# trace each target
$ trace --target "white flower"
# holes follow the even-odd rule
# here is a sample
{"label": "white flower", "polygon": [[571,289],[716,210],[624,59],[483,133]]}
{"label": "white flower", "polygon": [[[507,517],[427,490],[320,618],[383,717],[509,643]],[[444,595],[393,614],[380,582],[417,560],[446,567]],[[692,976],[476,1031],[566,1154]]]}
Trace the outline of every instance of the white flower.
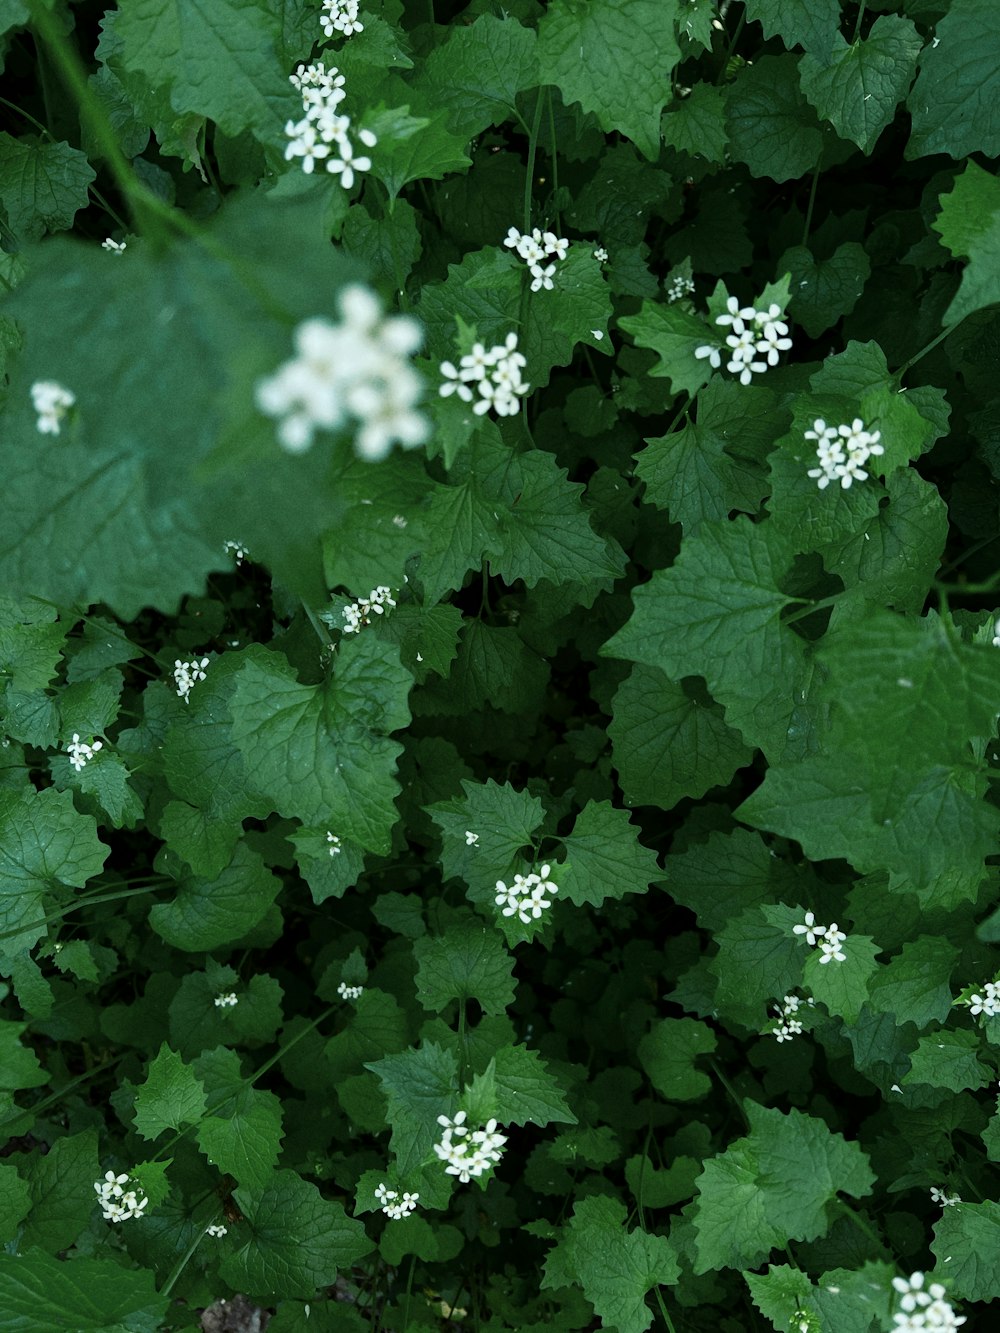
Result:
{"label": "white flower", "polygon": [[736,327],[738,323],[741,328],[744,321],[756,319],[757,310],[752,306],[740,308],[737,298],[730,295],[727,299],[727,313],[716,317],[715,323],[719,325]]}
{"label": "white flower", "polygon": [[190,693],[194,685],[206,678],[205,668],[209,665],[209,657],[203,657],[200,661],[196,660],[185,662],[179,659],[175,660],[173,672],[177,694],[187,702]]}
{"label": "white flower", "polygon": [[488,349],[481,343],[476,343],[469,354],[462,357],[458,369],[449,361],[441,363],[440,370],[446,381],[438,388],[442,397],[456,391],[464,401],[471,401],[474,395],[470,385],[475,385],[478,398],[473,407],[475,415],[484,415],[492,408],[498,416],[511,416],[519,411],[521,398],[529,392],[530,386],[521,379],[521,369],[527,364],[523,355],[517,351],[517,333],[511,332],[506,337],[505,341]]}
{"label": "white flower", "polygon": [[[352,189],[355,178],[355,172],[366,172],[370,170],[372,165],[370,157],[364,155],[359,157],[354,157],[354,148],[346,137],[338,140],[338,150],[339,156],[329,159],[326,163],[326,168],[328,172],[340,175],[340,182],[344,189]],[[371,132],[361,131],[362,135]]]}
{"label": "white flower", "polygon": [[932,1202],[937,1204],[942,1207],[948,1207],[957,1205],[963,1202],[958,1194],[949,1196],[945,1190],[937,1187],[930,1187],[930,1193]]}
{"label": "white flower", "polygon": [[324,0],[321,22],[326,37],[332,37],[336,30],[348,37],[355,32],[363,30],[364,26],[358,19],[359,7],[358,0]]}
{"label": "white flower", "polygon": [[599,263],[607,263],[609,258],[609,252],[602,246],[598,246],[593,252],[593,258]]}
{"label": "white flower", "polygon": [[[342,615],[345,622],[342,633],[359,633],[362,627],[371,625],[373,616],[384,615],[387,607],[394,607],[398,604],[393,598],[389,586],[379,585],[365,598],[361,598],[343,608]],[[328,842],[333,835],[328,834]]]}
{"label": "white flower", "polygon": [[341,854],[342,849],[340,837],[328,830],[326,834],[326,839],[328,846],[329,855],[332,857]]}
{"label": "white flower", "polygon": [[804,438],[816,442],[816,452],[819,466],[808,471],[806,475],[818,481],[819,489],[824,489],[833,481],[839,481],[842,489],[848,489],[855,480],[862,481],[870,476],[863,468],[870,457],[883,455],[885,449],[880,443],[880,431],[868,432],[860,418],[855,418],[850,425],[828,426],[823,419],[815,419],[812,430],[804,431]]}
{"label": "white flower", "polygon": [[821,955],[820,964],[826,964],[833,960],[840,962],[846,961],[846,957],[841,948],[842,943],[847,937],[844,932],[839,931],[837,924],[833,923],[827,928],[825,936],[820,942]]}
{"label": "white flower", "polygon": [[113,254],[120,255],[124,253],[127,247],[127,242],[117,243],[110,237],[101,242],[101,248]]}
{"label": "white flower", "polygon": [[695,358],[702,359],[708,358],[711,367],[716,369],[720,367],[721,363],[721,348],[711,345],[703,345],[694,350]]}
{"label": "white flower", "polygon": [[803,1027],[802,1021],[795,1016],[801,1007],[802,1001],[799,996],[792,994],[784,996],[780,1004],[774,1006],[776,1015],[765,1032],[774,1036],[779,1044],[791,1040],[802,1033]]}
{"label": "white flower", "polygon": [[539,919],[550,906],[552,897],[558,893],[558,886],[550,879],[551,867],[546,864],[541,866],[539,873],[532,872],[525,876],[515,874],[513,883],[508,887],[504,881],[498,880],[495,886],[495,902],[502,910],[501,914],[506,917],[515,916],[524,924]]}
{"label": "white flower", "polygon": [[695,291],[695,284],[691,278],[683,275],[678,275],[671,282],[667,288],[667,295],[668,303],[674,303]]}
{"label": "white flower", "polygon": [[66,747],[72,765],[77,772],[81,771],[88,761],[94,757],[95,753],[101,750],[103,746],[100,740],[93,741],[89,744],[81,742],[78,733],[73,733],[72,742]]}
{"label": "white flower", "polygon": [[804,922],[793,927],[793,934],[798,935],[804,935],[809,946],[815,946],[817,942],[817,937],[821,937],[826,933],[827,927],[815,925],[814,912],[808,911],[804,917]]}
{"label": "white flower", "polygon": [[995,621],[994,628],[994,635],[992,639],[992,647],[1000,647],[1000,617]]}
{"label": "white flower", "polygon": [[206,1234],[216,1238],[224,1236],[228,1233],[228,1229],[224,1225],[218,1224],[211,1224],[206,1229]]}
{"label": "white flower", "polygon": [[37,415],[37,428],[40,433],[56,435],[60,433],[61,422],[76,401],[75,396],[72,391],[53,381],[36,381],[31,385],[30,392],[34,409]]}
{"label": "white flower", "polygon": [[466,1122],[466,1113],[460,1110],[452,1121],[444,1115],[437,1117],[437,1123],[442,1126],[444,1131],[440,1142],[434,1144],[434,1152],[445,1164],[446,1174],[456,1175],[461,1183],[466,1183],[474,1176],[479,1176],[500,1161],[507,1139],[505,1135],[499,1132],[496,1120],[491,1118],[484,1127],[470,1132]]}
{"label": "white flower", "polygon": [[418,1192],[403,1192],[401,1199],[398,1192],[390,1189],[383,1183],[376,1188],[375,1195],[381,1206],[381,1210],[393,1220],[402,1220],[414,1212],[420,1197]]}
{"label": "white flower", "polygon": [[124,1189],[130,1178],[128,1173],[117,1175],[109,1170],[102,1181],[93,1182],[104,1219],[116,1223],[135,1218],[141,1218],[148,1203],[148,1198],[137,1199],[137,1188],[129,1190]]}
{"label": "white flower", "polygon": [[530,286],[531,291],[537,291],[541,289],[550,290],[554,287],[553,279],[556,269],[555,262],[543,267],[539,264],[535,264],[530,267],[533,280]]}
{"label": "white flower", "polygon": [[330,152],[328,144],[322,141],[316,122],[308,120],[294,122],[290,120],[286,123],[285,132],[290,140],[285,151],[285,160],[291,160],[296,157],[302,157],[302,169],[307,174],[312,174],[315,162],[328,157]]}
{"label": "white flower", "polygon": [[472,846],[477,844],[479,840],[479,834],[468,830],[465,831],[466,846]]}
{"label": "white flower", "polygon": [[232,554],[237,564],[241,564],[250,557],[249,549],[243,541],[227,540],[224,544],[224,549],[227,553]]}
{"label": "white flower", "polygon": [[528,267],[532,277],[531,290],[552,289],[554,285],[553,278],[556,272],[556,263],[565,260],[570,242],[550,231],[543,232],[536,227],[530,234],[522,234],[516,227],[511,226],[503,242],[505,247],[512,248]]}
{"label": "white flower", "polygon": [[350,985],[344,982],[338,984],[337,992],[343,999],[350,1000],[357,1000],[362,994],[365,988],[360,985]]}
{"label": "white flower", "polygon": [[238,1003],[238,997],[234,991],[227,993],[220,993],[214,1000],[214,1005],[219,1008],[226,1009],[224,1008],[235,1007]]}

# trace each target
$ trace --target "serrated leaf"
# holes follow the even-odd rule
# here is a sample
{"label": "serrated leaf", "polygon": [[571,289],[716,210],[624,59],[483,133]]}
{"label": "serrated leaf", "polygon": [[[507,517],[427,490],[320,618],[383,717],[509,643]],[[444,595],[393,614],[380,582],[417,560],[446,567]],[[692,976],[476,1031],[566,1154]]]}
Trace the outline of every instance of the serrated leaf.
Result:
{"label": "serrated leaf", "polygon": [[571,1272],[606,1327],[612,1325],[624,1333],[644,1333],[654,1319],[646,1303],[646,1295],[653,1287],[676,1284],[682,1275],[674,1247],[666,1237],[653,1235],[638,1229],[630,1232],[625,1229],[626,1211],[624,1204],[606,1196],[595,1196],[578,1201],[554,1251],[547,1257],[545,1275],[541,1284],[543,1290],[564,1285],[565,1275]]}
{"label": "serrated leaf", "polygon": [[735,827],[731,832],[713,831],[705,841],[696,843],[684,851],[667,857],[662,875],[664,886],[674,900],[693,912],[704,930],[717,931],[749,908],[780,901],[794,901],[801,879],[792,863],[778,857],[759,835]]}
{"label": "serrated leaf", "polygon": [[20,1224],[30,1211],[31,1205],[31,1196],[28,1184],[19,1174],[16,1166],[3,1161],[0,1165],[0,1243],[14,1242],[18,1237]]}
{"label": "serrated leaf", "polygon": [[936,40],[924,48],[920,58],[918,77],[906,104],[912,115],[912,133],[906,150],[908,158],[943,152],[958,160],[977,150],[992,158],[1000,152],[1000,118],[997,95],[1000,90],[1000,37],[991,0],[956,0],[936,25]]}
{"label": "serrated leaf", "polygon": [[144,1138],[154,1140],[167,1129],[180,1129],[182,1125],[197,1124],[206,1111],[205,1090],[193,1069],[164,1043],[156,1056],[149,1064],[146,1080],[136,1089],[134,1122],[137,1130]]}
{"label": "serrated leaf", "polygon": [[380,181],[393,202],[408,182],[421,179],[439,179],[454,171],[461,171],[471,165],[471,159],[466,154],[469,134],[457,134],[450,129],[448,112],[444,110],[430,116],[410,115],[408,106],[380,110],[365,117],[365,124],[378,138],[378,151],[373,155],[371,174]]}
{"label": "serrated leaf", "polygon": [[271,10],[256,0],[124,0],[116,26],[125,68],[145,76],[154,87],[169,83],[171,104],[178,114],[194,113],[214,120],[227,134],[236,135],[248,128],[261,130],[267,141],[281,141],[280,127],[296,113],[297,97],[281,74],[275,50],[277,27]]}
{"label": "serrated leaf", "polygon": [[414,942],[413,951],[418,966],[415,979],[418,1000],[425,1008],[439,1012],[454,1000],[476,999],[486,1013],[502,1014],[514,1000],[513,957],[495,930],[476,917],[453,922],[440,936],[426,935]]}
{"label": "serrated leaf", "polygon": [[727,90],[727,127],[730,155],[736,161],[745,163],[752,176],[780,182],[801,177],[819,163],[823,140],[816,114],[806,101],[800,89],[797,58],[789,55],[763,57],[741,70]]}
{"label": "serrated leaf", "polygon": [[468,138],[491,126],[500,124],[515,113],[517,94],[539,82],[535,54],[536,33],[512,17],[482,13],[468,26],[451,26],[445,41],[433,48],[423,65],[419,86],[430,94],[435,104],[447,107],[456,123]]}
{"label": "serrated leaf", "polygon": [[1000,302],[1000,181],[971,160],[956,178],[950,191],[940,196],[941,211],[932,225],[954,257],[968,259],[959,288],[946,313],[947,322],[952,325],[978,310]]}
{"label": "serrated leaf", "polygon": [[[481,784],[465,779],[462,783],[463,796],[431,805],[427,812],[442,832],[441,866],[446,878],[458,877],[470,884],[482,885],[491,890],[496,880],[507,875],[522,849],[531,844],[544,816],[544,809],[538,797],[507,784],[499,785],[493,779]],[[476,835],[471,843],[466,836],[467,832]]]}
{"label": "serrated leaf", "polygon": [[518,1125],[533,1124],[541,1127],[554,1122],[576,1124],[576,1118],[568,1106],[564,1091],[536,1051],[523,1045],[503,1045],[495,1052],[494,1060],[495,1116],[501,1123]]}
{"label": "serrated leaf", "polygon": [[11,228],[21,241],[36,240],[46,233],[71,228],[77,211],[88,207],[89,187],[97,176],[83,152],[64,142],[41,142],[30,136],[16,139],[6,133],[0,133],[0,204],[6,213]]}
{"label": "serrated leaf", "polygon": [[662,124],[664,144],[695,157],[701,156],[713,163],[723,164],[728,143],[725,103],[723,90],[710,83],[698,82],[685,98],[676,99],[665,112]]}
{"label": "serrated leaf", "polygon": [[539,23],[537,51],[541,81],[557,85],[566,101],[580,103],[585,111],[592,111],[604,131],[620,131],[634,142],[647,158],[654,161],[659,151],[661,110],[668,99],[669,75],[680,58],[674,30],[678,11],[676,0],[595,0],[581,7],[566,0],[554,0]]}
{"label": "serrated leaf", "polygon": [[562,838],[566,854],[565,862],[553,871],[562,897],[581,907],[585,903],[598,907],[609,898],[618,899],[629,893],[646,893],[651,881],[661,877],[656,854],[639,842],[637,827],[631,823],[628,813],[605,801],[589,801],[578,816],[571,832]]}
{"label": "serrated leaf", "polygon": [[768,1002],[793,990],[801,981],[803,959],[798,939],[787,926],[775,924],[766,906],[749,908],[717,932],[719,951],[709,964],[709,971],[717,977],[715,1002],[720,1012],[751,1028],[763,1026]]}
{"label": "serrated leaf", "polygon": [[388,852],[390,831],[397,818],[393,801],[399,790],[394,774],[401,746],[386,735],[408,723],[407,695],[413,680],[400,663],[397,647],[361,633],[341,640],[330,680],[322,686],[301,685],[284,659],[274,653],[265,663],[245,662],[234,693],[232,735],[256,781],[277,812],[310,825],[324,824],[369,850]]}
{"label": "serrated leaf", "polygon": [[667,305],[660,302],[644,301],[639,314],[620,318],[619,326],[633,337],[639,347],[648,348],[657,353],[659,360],[650,371],[650,376],[668,378],[672,393],[686,392],[692,395],[707,383],[711,374],[707,359],[697,359],[694,354],[696,348],[713,343],[713,333],[701,318],[684,310],[679,305]]}
{"label": "serrated leaf", "polygon": [[880,950],[869,937],[850,933],[841,948],[847,959],[841,963],[833,959],[824,964],[822,951],[815,949],[807,956],[803,970],[803,983],[808,993],[817,1001],[825,1005],[829,1013],[841,1017],[849,1024],[856,1023],[868,998],[868,982],[878,968],[874,958]]}
{"label": "serrated leaf", "polygon": [[210,1115],[201,1120],[197,1130],[197,1141],[203,1152],[219,1170],[234,1176],[239,1185],[254,1191],[264,1189],[270,1180],[279,1155],[282,1136],[282,1111],[280,1101],[270,1092],[245,1089],[230,1114],[223,1116]]}
{"label": "serrated leaf", "polygon": [[909,1022],[922,1029],[932,1022],[944,1023],[950,1012],[953,996],[950,984],[951,972],[958,955],[953,945],[938,937],[922,935],[904,945],[899,954],[878,970],[868,982],[869,1002],[875,1012],[893,1014],[900,1025]]}
{"label": "serrated leaf", "polygon": [[235,1198],[247,1221],[247,1239],[240,1239],[239,1247],[222,1261],[219,1273],[237,1290],[248,1290],[271,1301],[293,1297],[308,1299],[315,1296],[317,1288],[333,1285],[339,1267],[348,1268],[373,1248],[361,1223],[347,1216],[341,1204],[324,1199],[317,1188],[291,1171],[279,1171],[262,1189],[237,1189]]}
{"label": "serrated leaf", "polygon": [[[80,1333],[104,1333],[110,1326],[144,1330],[154,1327],[148,1321],[163,1319],[170,1301],[156,1292],[153,1273],[146,1269],[127,1269],[114,1260],[77,1257],[61,1260],[34,1247],[20,1254],[0,1253],[0,1300],[8,1333],[64,1333],[68,1327]],[[141,1325],[132,1319],[141,1314],[147,1317]]]}
{"label": "serrated leaf", "polygon": [[45,915],[44,898],[59,884],[80,888],[101,871],[110,849],[97,839],[94,819],[75,811],[71,794],[50,788],[29,793],[0,791],[0,929],[5,935],[3,950],[10,953],[30,946],[45,935],[47,927],[34,924]]}
{"label": "serrated leaf", "polygon": [[958,1092],[968,1089],[977,1090],[988,1085],[991,1080],[991,1074],[978,1058],[980,1039],[978,1033],[962,1029],[923,1034],[911,1057],[911,1069],[903,1080],[904,1087],[921,1084]]}
{"label": "serrated leaf", "polygon": [[1000,1297],[1000,1269],[995,1258],[1000,1237],[1000,1203],[988,1200],[980,1203],[964,1203],[946,1208],[934,1226],[934,1237],[930,1247],[942,1267],[935,1273],[935,1277],[946,1276],[949,1283],[949,1296],[972,1301],[991,1301]]}
{"label": "serrated leaf", "polygon": [[908,19],[895,15],[879,15],[865,38],[849,44],[837,33],[829,54],[817,55],[808,50],[801,60],[799,69],[802,91],[822,118],[831,122],[840,137],[856,143],[865,154],[870,153],[881,133],[893,120],[897,106],[908,93],[923,42],[914,24]]}
{"label": "serrated leaf", "polygon": [[843,316],[851,313],[861,296],[871,271],[869,256],[858,242],[846,241],[827,258],[818,261],[806,246],[797,246],[785,251],[777,265],[779,271],[790,273],[792,294],[788,310],[811,337],[816,337],[831,327]]}
{"label": "serrated leaf", "polygon": [[433,1143],[440,1138],[439,1115],[452,1115],[456,1108],[458,1088],[458,1060],[456,1054],[431,1042],[424,1042],[419,1048],[384,1057],[365,1066],[378,1076],[388,1103],[387,1119],[392,1127],[390,1147],[396,1158],[398,1169],[403,1176],[421,1166],[432,1154]]}
{"label": "serrated leaf", "polygon": [[840,0],[811,0],[807,6],[796,0],[746,0],[747,19],[761,23],[765,36],[769,37],[780,36],[788,48],[798,44],[816,55],[822,55],[831,49],[838,34],[840,17]]}
{"label": "serrated leaf", "polygon": [[209,881],[191,874],[180,880],[174,899],[167,903],[158,903],[150,909],[149,924],[162,938],[175,947],[191,952],[214,949],[242,938],[262,919],[281,889],[281,883],[247,845],[241,842],[237,845],[232,860],[219,876]]}
{"label": "serrated leaf", "polygon": [[696,691],[670,681],[658,667],[637,663],[614,696],[612,721],[608,728],[618,780],[629,805],[656,805],[668,811],[685,796],[697,799],[712,787],[726,785],[739,767],[749,763],[753,753],[727,725],[721,709]]}
{"label": "serrated leaf", "polygon": [[94,1182],[101,1178],[97,1152],[97,1134],[93,1128],[78,1133],[57,1138],[46,1154],[33,1155],[27,1164],[25,1173],[31,1193],[32,1206],[25,1223],[20,1242],[22,1250],[37,1246],[52,1253],[71,1248],[93,1216],[95,1199]]}

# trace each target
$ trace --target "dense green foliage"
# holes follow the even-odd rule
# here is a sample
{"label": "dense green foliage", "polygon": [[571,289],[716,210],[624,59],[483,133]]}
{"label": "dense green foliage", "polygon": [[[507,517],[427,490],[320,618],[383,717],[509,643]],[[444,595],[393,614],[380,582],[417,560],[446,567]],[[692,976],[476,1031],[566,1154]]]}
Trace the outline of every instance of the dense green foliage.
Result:
{"label": "dense green foliage", "polygon": [[11,1333],[200,1329],[202,1310],[239,1293],[271,1313],[270,1333],[381,1330],[866,1333],[988,1319],[1000,1292],[1000,1052],[998,717],[1000,713],[1000,29],[993,0],[361,0],[118,0],[0,0],[1,461],[5,498],[0,559],[0,1325]]}

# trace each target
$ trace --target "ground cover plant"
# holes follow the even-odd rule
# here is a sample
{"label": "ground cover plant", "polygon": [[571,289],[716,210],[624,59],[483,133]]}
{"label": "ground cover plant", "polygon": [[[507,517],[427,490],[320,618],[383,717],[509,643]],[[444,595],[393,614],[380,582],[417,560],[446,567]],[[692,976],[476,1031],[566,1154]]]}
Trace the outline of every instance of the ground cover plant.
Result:
{"label": "ground cover plant", "polygon": [[0,0],[0,358],[2,362],[0,567],[0,1325],[13,1333],[176,1330],[698,1330],[842,1333],[985,1326],[1000,1295],[998,720],[1000,713],[1000,38],[993,0],[472,0],[119,0]]}

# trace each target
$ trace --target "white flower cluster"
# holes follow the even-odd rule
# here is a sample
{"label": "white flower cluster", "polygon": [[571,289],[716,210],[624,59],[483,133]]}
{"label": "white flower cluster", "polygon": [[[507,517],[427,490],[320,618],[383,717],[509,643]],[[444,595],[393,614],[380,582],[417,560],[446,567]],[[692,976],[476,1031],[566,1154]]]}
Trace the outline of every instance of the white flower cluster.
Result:
{"label": "white flower cluster", "polygon": [[525,876],[515,874],[513,883],[509,887],[501,880],[496,881],[496,905],[502,907],[502,915],[508,917],[516,915],[522,923],[527,924],[533,919],[539,919],[551,905],[551,895],[558,893],[558,886],[548,878],[552,868],[547,864],[543,864],[539,873],[532,872]]}
{"label": "white flower cluster", "polygon": [[113,254],[120,255],[124,253],[128,244],[124,242],[120,243],[115,242],[112,238],[107,238],[101,243],[100,247]]}
{"label": "white flower cluster", "polygon": [[1000,647],[1000,617],[994,622],[994,634],[990,644],[994,647]]}
{"label": "white flower cluster", "polygon": [[233,556],[237,564],[241,564],[246,560],[250,558],[250,554],[246,544],[241,541],[231,540],[227,540],[224,544],[224,551]]}
{"label": "white flower cluster", "polygon": [[179,659],[175,660],[173,672],[177,694],[187,702],[189,694],[196,683],[206,678],[205,668],[209,665],[209,657],[203,657],[200,661],[196,660],[185,662]]}
{"label": "white flower cluster", "polygon": [[693,293],[695,289],[695,285],[692,279],[684,275],[679,275],[671,281],[666,290],[668,303],[674,303]]}
{"label": "white flower cluster", "polygon": [[73,733],[72,740],[66,749],[72,765],[77,772],[81,771],[88,761],[92,759],[96,753],[104,747],[99,739],[89,744],[81,742],[78,733]]}
{"label": "white flower cluster", "polygon": [[740,307],[737,298],[730,296],[727,301],[727,313],[716,317],[715,324],[731,327],[731,332],[725,339],[725,345],[704,345],[695,349],[694,356],[700,359],[708,358],[713,369],[720,367],[722,354],[728,349],[729,359],[725,367],[729,372],[738,374],[742,385],[750,384],[753,374],[765,373],[769,366],[777,365],[780,352],[790,349],[792,345],[781,307],[774,303],[765,311],[757,310],[754,306]]}
{"label": "white flower cluster", "polygon": [[342,850],[341,841],[340,837],[328,830],[326,834],[326,839],[328,846],[328,852],[331,857],[341,854]]}
{"label": "white flower cluster", "polygon": [[804,922],[793,927],[793,933],[798,936],[804,936],[807,944],[814,947],[818,944],[822,952],[821,965],[834,960],[840,962],[846,961],[846,956],[842,950],[841,946],[848,936],[838,929],[837,922],[827,926],[816,925],[813,912],[809,911],[804,914]]}
{"label": "white flower cluster", "polygon": [[340,32],[347,38],[355,32],[363,31],[365,25],[358,20],[359,8],[359,0],[324,0],[321,21],[324,33],[328,38],[333,36],[334,32]]}
{"label": "white flower cluster", "polygon": [[384,615],[386,607],[395,607],[396,603],[391,594],[390,588],[385,585],[380,585],[369,593],[368,597],[360,598],[343,609],[342,615],[346,623],[343,630],[343,634],[358,633],[362,627],[370,625],[372,615]]}
{"label": "white flower cluster", "polygon": [[75,395],[68,389],[54,381],[36,381],[31,386],[30,392],[34,409],[37,415],[37,428],[40,433],[56,435],[60,433],[61,423],[66,414],[76,401]]}
{"label": "white flower cluster", "polygon": [[[306,66],[300,64],[289,80],[302,96],[304,118],[286,122],[285,133],[289,140],[285,152],[285,159],[301,158],[303,173],[312,174],[317,161],[324,162],[327,171],[339,176],[341,185],[348,190],[353,187],[356,173],[367,172],[372,167],[371,159],[367,155],[355,156],[355,146],[351,138],[351,118],[338,110],[346,97],[344,77],[335,66],[327,70],[322,61]],[[377,142],[377,136],[367,128],[355,132],[363,147],[372,148]]]}
{"label": "white flower cluster", "polygon": [[[779,1044],[783,1042],[792,1040],[794,1036],[801,1034],[803,1027],[801,1020],[797,1016],[803,1002],[801,998],[793,994],[784,995],[780,1005],[774,1005],[776,1016],[766,1031],[775,1037]],[[806,1002],[811,1006],[815,1002],[810,998]]]}
{"label": "white flower cluster", "polygon": [[352,284],[341,289],[338,300],[342,323],[336,324],[320,317],[301,322],[294,334],[295,357],[282,365],[274,375],[260,379],[256,386],[256,403],[261,413],[279,420],[278,441],[289,453],[301,453],[311,447],[316,429],[336,429],[352,416],[361,426],[353,441],[356,453],[369,461],[384,458],[396,440],[408,449],[425,441],[429,428],[426,418],[414,410],[423,392],[422,380],[406,359],[420,348],[423,336],[419,322],[408,316],[384,316],[378,296],[363,286]]}
{"label": "white flower cluster", "polygon": [[444,1130],[441,1141],[433,1146],[436,1154],[446,1165],[446,1173],[458,1176],[460,1183],[467,1183],[472,1176],[478,1177],[500,1161],[507,1139],[505,1135],[497,1132],[497,1121],[491,1118],[483,1128],[471,1131],[466,1124],[466,1111],[458,1111],[453,1121],[443,1114],[436,1121]]}
{"label": "white flower cluster", "polygon": [[942,1284],[933,1282],[924,1291],[924,1273],[915,1271],[909,1279],[897,1277],[892,1279],[892,1285],[901,1298],[899,1302],[900,1310],[892,1316],[897,1330],[906,1331],[929,1329],[954,1330],[966,1322],[965,1316],[957,1316],[946,1298],[946,1290]]}
{"label": "white flower cluster", "polygon": [[399,1192],[390,1189],[383,1183],[376,1188],[375,1195],[381,1206],[381,1210],[392,1220],[402,1220],[414,1212],[420,1197],[418,1193],[404,1192],[401,1197]]}
{"label": "white flower cluster", "polygon": [[855,480],[862,481],[869,478],[864,466],[872,456],[879,456],[884,453],[879,431],[868,432],[860,418],[855,418],[850,425],[828,426],[822,418],[814,420],[812,430],[804,432],[805,439],[815,441],[819,466],[808,471],[808,477],[818,479],[819,490],[825,489],[832,481],[839,480],[841,487],[847,490]]}
{"label": "white flower cluster", "polygon": [[542,289],[551,290],[554,286],[553,278],[556,272],[556,263],[565,260],[569,244],[568,240],[558,237],[552,232],[534,228],[530,234],[523,234],[512,225],[504,241],[505,246],[513,249],[527,265],[532,276],[531,291],[537,291]]}
{"label": "white flower cluster", "polygon": [[599,263],[607,263],[609,258],[609,254],[606,248],[602,246],[598,246],[593,252],[593,258]]}
{"label": "white flower cluster", "polygon": [[149,1198],[137,1199],[136,1189],[127,1190],[123,1188],[129,1181],[128,1173],[116,1175],[110,1169],[102,1180],[94,1183],[94,1188],[98,1196],[98,1201],[102,1208],[104,1219],[116,1223],[135,1218],[141,1218]]}
{"label": "white flower cluster", "polygon": [[957,1195],[948,1195],[946,1191],[937,1187],[930,1187],[930,1193],[932,1202],[942,1207],[948,1207],[957,1205],[962,1202],[961,1197]]}
{"label": "white flower cluster", "polygon": [[238,997],[234,991],[227,993],[221,993],[214,998],[214,1006],[221,1008],[235,1007],[238,1003]]}
{"label": "white flower cluster", "polygon": [[973,1016],[982,1015],[989,1018],[1000,1014],[1000,982],[995,981],[985,983],[981,990],[970,995],[968,1001],[970,1012]]}
{"label": "white flower cluster", "polygon": [[471,402],[475,396],[471,385],[475,384],[479,397],[472,408],[475,415],[483,415],[492,408],[498,416],[516,416],[520,406],[520,399],[529,392],[530,385],[522,381],[521,371],[526,365],[526,359],[517,350],[518,337],[516,333],[510,332],[502,345],[495,345],[488,350],[480,342],[474,345],[471,353],[461,358],[458,370],[449,360],[441,363],[440,370],[445,379],[438,389],[442,398],[456,392],[462,401]]}
{"label": "white flower cluster", "polygon": [[350,985],[342,981],[338,986],[337,992],[344,1000],[357,1000],[362,994],[365,988],[360,985]]}
{"label": "white flower cluster", "polygon": [[206,1234],[213,1237],[218,1238],[228,1234],[228,1228],[220,1224],[210,1224],[206,1229]]}
{"label": "white flower cluster", "polygon": [[477,844],[479,840],[479,834],[466,829],[465,834],[466,846],[473,846]]}

